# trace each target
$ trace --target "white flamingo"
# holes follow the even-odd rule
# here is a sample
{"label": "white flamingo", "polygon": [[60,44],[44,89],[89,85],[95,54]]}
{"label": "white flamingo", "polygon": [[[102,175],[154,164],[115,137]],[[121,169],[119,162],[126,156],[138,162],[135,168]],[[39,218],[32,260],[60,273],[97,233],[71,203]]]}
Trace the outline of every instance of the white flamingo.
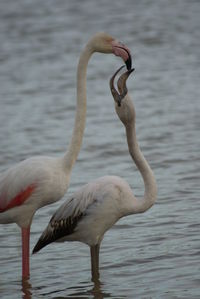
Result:
{"label": "white flamingo", "polygon": [[77,103],[75,124],[71,141],[69,148],[63,157],[56,158],[42,156],[29,158],[23,161],[4,172],[0,174],[0,224],[15,223],[21,228],[22,242],[22,278],[29,278],[29,250],[30,228],[32,220],[36,210],[44,206],[55,202],[62,198],[66,191],[68,186],[72,168],[77,158],[81,145],[85,126],[86,112],[86,74],[88,62],[91,56],[94,52],[111,53],[121,57],[127,63],[127,68],[131,69],[131,58],[129,49],[109,35],[104,33],[98,33],[92,37],[82,52],[80,58],[77,71]]}
{"label": "white flamingo", "polygon": [[32,252],[35,253],[48,244],[55,241],[79,241],[85,243],[90,247],[91,259],[91,266],[92,278],[95,282],[99,276],[99,254],[100,244],[106,231],[112,227],[120,218],[131,214],[142,213],[149,209],[155,202],[157,194],[156,182],[152,171],[139,148],[136,137],[135,126],[135,112],[133,104],[127,92],[126,81],[132,70],[122,74],[118,81],[119,95],[113,85],[114,79],[119,70],[118,70],[111,79],[110,84],[111,91],[116,102],[116,111],[126,130],[127,140],[130,154],[141,174],[144,181],[145,190],[143,198],[136,198],[133,194],[131,188],[125,180],[116,176],[107,176],[99,178],[85,185],[72,195],[56,212],[51,219],[47,227],[42,234]]}

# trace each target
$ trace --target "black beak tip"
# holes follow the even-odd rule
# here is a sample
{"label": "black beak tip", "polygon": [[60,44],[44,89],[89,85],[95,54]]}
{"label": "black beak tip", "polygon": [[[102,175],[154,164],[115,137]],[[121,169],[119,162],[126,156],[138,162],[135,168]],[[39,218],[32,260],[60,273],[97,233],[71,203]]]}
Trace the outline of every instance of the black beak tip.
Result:
{"label": "black beak tip", "polygon": [[125,62],[126,66],[128,71],[130,71],[132,67],[132,60],[130,55],[129,57]]}

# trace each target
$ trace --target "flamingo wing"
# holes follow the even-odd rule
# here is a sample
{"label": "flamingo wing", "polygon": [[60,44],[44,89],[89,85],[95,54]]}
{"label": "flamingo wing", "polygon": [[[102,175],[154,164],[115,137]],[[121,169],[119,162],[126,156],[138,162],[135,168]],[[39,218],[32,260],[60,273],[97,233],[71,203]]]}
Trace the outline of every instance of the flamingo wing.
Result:
{"label": "flamingo wing", "polygon": [[19,206],[25,202],[31,195],[34,191],[36,187],[36,183],[33,179],[31,175],[27,175],[27,171],[25,166],[24,163],[19,163],[19,164],[11,168],[4,172],[0,175],[0,213],[4,212],[14,207]]}
{"label": "flamingo wing", "polygon": [[83,187],[65,202],[59,208],[52,217],[47,227],[42,234],[34,248],[32,253],[35,253],[47,245],[60,239],[71,234],[75,231],[77,226],[79,222],[83,217],[87,215],[89,208],[97,202],[95,196],[95,192],[92,184],[88,184]]}
{"label": "flamingo wing", "polygon": [[8,210],[17,206],[19,206],[25,202],[30,196],[33,192],[36,186],[33,184],[28,185],[30,186],[25,187],[25,189],[20,190],[14,197],[9,199],[10,200],[6,200],[6,196],[1,194],[0,199],[0,213],[4,212]]}
{"label": "flamingo wing", "polygon": [[32,194],[35,190],[39,183],[47,179],[47,174],[48,170],[46,165],[48,161],[43,157],[38,157],[36,158],[30,158],[23,161],[10,168],[6,171],[0,174],[0,212],[3,212],[14,207],[22,205]]}

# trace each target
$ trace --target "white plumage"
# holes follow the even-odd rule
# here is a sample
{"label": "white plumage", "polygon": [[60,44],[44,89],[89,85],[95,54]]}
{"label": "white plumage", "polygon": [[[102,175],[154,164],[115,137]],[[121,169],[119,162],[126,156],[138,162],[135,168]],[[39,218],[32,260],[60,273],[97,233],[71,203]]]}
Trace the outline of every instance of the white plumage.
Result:
{"label": "white plumage", "polygon": [[[73,226],[74,219],[79,218],[73,233],[64,236],[60,241],[80,241],[90,246],[94,244],[100,243],[105,232],[107,230],[120,218],[132,212],[131,209],[129,198],[132,197],[132,192],[127,182],[121,178],[116,176],[104,176],[88,183],[81,188],[76,192],[56,211],[43,235],[50,235],[55,233],[55,229],[60,229],[66,223],[64,223],[67,219],[71,219],[71,223],[67,223],[69,230],[70,225]],[[66,231],[63,232],[65,235]]]}

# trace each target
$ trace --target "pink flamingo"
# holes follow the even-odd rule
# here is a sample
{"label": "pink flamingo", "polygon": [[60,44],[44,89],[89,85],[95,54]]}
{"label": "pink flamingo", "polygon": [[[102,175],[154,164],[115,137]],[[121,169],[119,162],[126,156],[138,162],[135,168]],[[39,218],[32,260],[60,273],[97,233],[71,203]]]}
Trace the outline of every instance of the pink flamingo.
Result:
{"label": "pink flamingo", "polygon": [[33,157],[25,160],[12,167],[6,171],[0,174],[0,224],[15,223],[21,228],[22,244],[22,278],[26,279],[30,277],[29,262],[29,250],[30,228],[34,214],[40,208],[44,206],[55,202],[62,198],[68,187],[71,172],[80,150],[85,126],[86,112],[86,75],[88,62],[91,56],[95,52],[106,53],[112,53],[122,58],[125,62],[129,70],[131,67],[131,57],[129,49],[111,36],[105,33],[96,33],[89,41],[82,52],[79,61],[77,72],[77,103],[75,123],[71,140],[68,150],[62,157],[56,158],[44,156]]}

